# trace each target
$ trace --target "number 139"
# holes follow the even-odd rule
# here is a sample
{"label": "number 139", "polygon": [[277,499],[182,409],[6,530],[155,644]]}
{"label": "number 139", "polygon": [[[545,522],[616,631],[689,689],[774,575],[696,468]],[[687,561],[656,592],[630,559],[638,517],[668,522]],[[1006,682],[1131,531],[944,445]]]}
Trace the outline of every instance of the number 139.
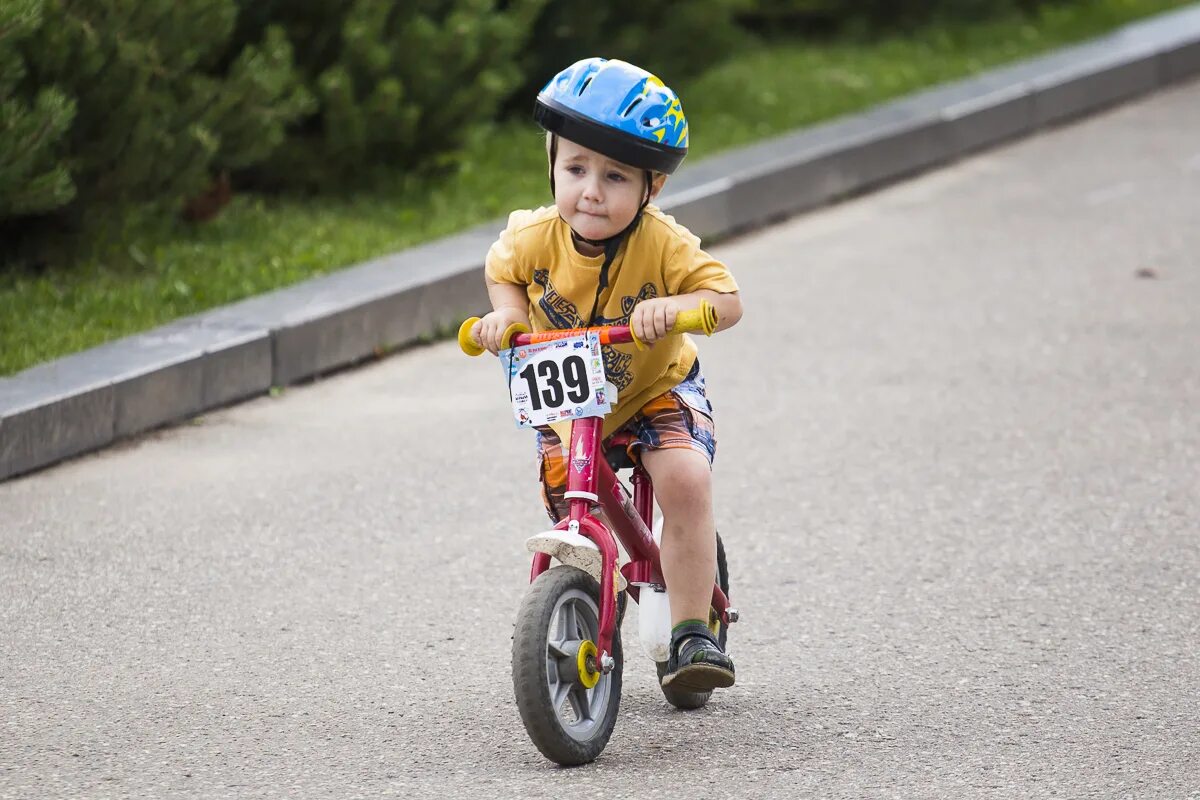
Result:
{"label": "number 139", "polygon": [[[564,398],[577,405],[583,403],[589,396],[585,361],[580,356],[572,355],[563,360],[563,373],[561,377],[557,362],[549,360],[529,364],[519,375],[529,386],[531,404],[535,411],[542,409],[543,403],[550,408],[557,408],[564,405]],[[544,383],[545,388],[539,389],[538,378]],[[562,384],[565,378],[566,387]]]}

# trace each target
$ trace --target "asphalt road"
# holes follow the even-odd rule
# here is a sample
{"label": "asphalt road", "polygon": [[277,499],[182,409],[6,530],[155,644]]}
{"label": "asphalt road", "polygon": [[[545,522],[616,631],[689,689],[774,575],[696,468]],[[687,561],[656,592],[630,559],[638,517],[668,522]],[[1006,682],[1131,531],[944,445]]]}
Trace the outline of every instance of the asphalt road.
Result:
{"label": "asphalt road", "polygon": [[741,281],[747,314],[739,327],[700,344],[718,419],[717,508],[742,619],[730,635],[740,681],[699,713],[677,713],[663,703],[631,623],[622,714],[609,748],[595,765],[567,771],[546,763],[526,738],[511,696],[508,639],[529,567],[521,539],[542,526],[531,441],[512,427],[496,362],[463,358],[451,342],[424,347],[0,486],[0,797],[565,797],[598,792],[613,797],[1200,798],[1200,82],[1143,101],[715,248]]}

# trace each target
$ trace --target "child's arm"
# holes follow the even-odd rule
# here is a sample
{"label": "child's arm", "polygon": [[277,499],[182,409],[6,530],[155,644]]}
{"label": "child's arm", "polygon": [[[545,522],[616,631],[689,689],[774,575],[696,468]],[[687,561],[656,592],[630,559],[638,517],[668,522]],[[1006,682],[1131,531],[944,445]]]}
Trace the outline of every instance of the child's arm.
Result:
{"label": "child's arm", "polygon": [[471,336],[475,341],[494,355],[498,354],[503,334],[512,324],[519,323],[529,327],[530,323],[528,315],[529,301],[526,287],[516,284],[495,282],[489,277],[485,276],[488,294],[494,310],[479,320],[471,329]]}
{"label": "child's arm", "polygon": [[678,312],[697,308],[702,300],[706,300],[714,306],[718,316],[716,331],[722,331],[736,324],[742,316],[742,304],[738,292],[723,293],[705,289],[700,289],[690,293],[641,301],[635,306],[630,318],[630,324],[639,339],[648,344],[665,337],[675,323]]}

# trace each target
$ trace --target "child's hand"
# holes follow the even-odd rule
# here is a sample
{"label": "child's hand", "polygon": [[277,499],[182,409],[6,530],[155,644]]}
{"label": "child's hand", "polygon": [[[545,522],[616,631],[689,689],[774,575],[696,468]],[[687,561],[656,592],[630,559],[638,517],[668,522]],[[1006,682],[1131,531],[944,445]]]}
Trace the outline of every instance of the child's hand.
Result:
{"label": "child's hand", "polygon": [[638,339],[648,345],[666,336],[674,325],[680,309],[678,301],[673,297],[662,297],[642,301],[635,306],[630,318],[630,325]]}
{"label": "child's hand", "polygon": [[530,323],[527,314],[522,310],[510,307],[503,308],[490,312],[483,317],[471,328],[470,335],[476,342],[494,355],[498,354],[504,332],[512,325],[517,322],[529,328]]}

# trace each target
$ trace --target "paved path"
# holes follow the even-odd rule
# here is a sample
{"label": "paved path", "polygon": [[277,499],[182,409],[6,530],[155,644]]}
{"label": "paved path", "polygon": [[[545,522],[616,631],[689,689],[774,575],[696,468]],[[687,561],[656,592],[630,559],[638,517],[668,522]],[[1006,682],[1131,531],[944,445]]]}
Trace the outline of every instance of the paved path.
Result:
{"label": "paved path", "polygon": [[527,572],[521,537],[541,525],[531,443],[509,425],[495,362],[465,360],[450,343],[419,349],[0,486],[0,797],[567,797],[598,789],[612,797],[1200,798],[1200,137],[1200,84],[1195,84],[718,247],[745,287],[745,322],[701,346],[719,421],[718,508],[744,621],[732,630],[740,683],[698,714],[676,714],[659,699],[650,662],[632,654],[619,726],[601,762],[569,772],[548,766],[526,739],[511,697],[507,657],[512,621]]}

